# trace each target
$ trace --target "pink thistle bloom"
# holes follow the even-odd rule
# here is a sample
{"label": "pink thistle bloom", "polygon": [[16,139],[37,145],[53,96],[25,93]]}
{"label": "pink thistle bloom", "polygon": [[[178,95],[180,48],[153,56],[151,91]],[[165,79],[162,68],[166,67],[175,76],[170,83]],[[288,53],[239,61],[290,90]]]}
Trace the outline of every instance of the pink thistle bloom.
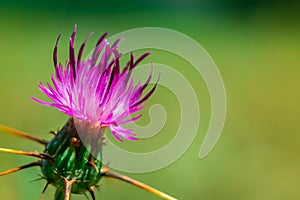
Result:
{"label": "pink thistle bloom", "polygon": [[122,71],[120,68],[119,59],[121,55],[117,50],[120,40],[118,40],[111,46],[105,38],[107,33],[103,34],[98,41],[91,57],[84,60],[81,58],[87,40],[89,35],[80,48],[76,59],[74,48],[74,40],[76,32],[76,25],[70,38],[69,59],[65,68],[61,64],[57,62],[57,48],[60,35],[58,36],[54,50],[53,56],[55,71],[55,75],[51,75],[53,86],[48,83],[44,84],[40,81],[39,89],[50,98],[51,102],[46,102],[32,97],[33,100],[43,105],[54,107],[78,121],[90,126],[90,128],[100,128],[109,127],[116,139],[122,141],[121,137],[131,140],[136,140],[135,135],[132,130],[126,129],[121,125],[136,121],[141,115],[133,117],[130,116],[144,108],[143,104],[153,93],[156,88],[157,82],[144,96],[143,93],[149,83],[152,76],[152,71],[144,84],[139,83],[134,84],[134,80],[130,77],[132,70],[146,57],[151,53],[146,53],[135,59],[131,51],[130,59]]}

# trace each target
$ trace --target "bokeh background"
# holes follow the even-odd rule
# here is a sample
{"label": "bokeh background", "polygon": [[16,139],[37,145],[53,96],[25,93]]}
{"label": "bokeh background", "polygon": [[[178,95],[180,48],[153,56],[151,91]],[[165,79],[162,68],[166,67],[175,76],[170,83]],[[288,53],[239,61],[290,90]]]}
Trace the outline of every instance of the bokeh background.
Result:
{"label": "bokeh background", "polygon": [[[51,130],[55,130],[63,125],[67,117],[54,109],[38,105],[31,100],[30,95],[46,99],[37,89],[38,80],[49,81],[49,74],[53,72],[52,52],[58,32],[63,34],[59,49],[59,59],[63,64],[67,58],[68,48],[68,40],[74,25],[78,23],[77,48],[89,32],[95,32],[87,48],[91,49],[98,35],[108,31],[111,35],[133,28],[150,26],[170,28],[188,35],[200,43],[207,51],[218,66],[223,78],[227,93],[228,108],[225,126],[221,137],[213,151],[205,158],[199,161],[198,154],[210,117],[210,108],[209,95],[202,78],[193,69],[188,63],[176,56],[165,52],[155,51],[151,59],[156,62],[167,64],[186,76],[191,83],[199,99],[202,117],[198,134],[188,151],[172,165],[158,171],[144,174],[126,174],[151,185],[180,199],[258,199],[299,199],[300,172],[299,145],[300,145],[299,126],[300,47],[299,4],[295,1],[274,0],[270,1],[248,0],[244,1],[232,0],[142,1],[98,1],[94,0],[80,1],[29,1],[0,1],[0,87],[1,91],[0,116],[0,123],[22,130],[43,138],[50,139],[52,135],[46,134]],[[148,107],[157,103],[164,105],[169,115],[164,129],[155,137],[134,143],[118,144],[123,148],[138,152],[146,152],[161,147],[171,139],[176,132],[180,118],[180,108],[177,100],[167,88],[160,87],[147,104]],[[38,199],[46,181],[31,181],[39,177],[40,172],[38,168],[33,168],[0,178],[0,199],[11,200],[27,200]],[[98,199],[159,199],[153,195],[125,183],[111,180],[102,180],[100,190],[96,192]],[[41,151],[42,147],[29,141],[0,133],[0,147],[32,151]],[[34,159],[10,154],[0,153],[0,171],[24,164]],[[52,199],[55,190],[50,186],[43,199]],[[145,109],[143,119],[138,122],[145,126],[150,120]],[[84,196],[73,195],[73,199],[85,199]]]}

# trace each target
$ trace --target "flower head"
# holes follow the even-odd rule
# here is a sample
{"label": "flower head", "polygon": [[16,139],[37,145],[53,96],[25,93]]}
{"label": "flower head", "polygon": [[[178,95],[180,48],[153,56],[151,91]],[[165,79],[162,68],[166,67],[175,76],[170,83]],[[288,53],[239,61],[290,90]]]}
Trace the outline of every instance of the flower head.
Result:
{"label": "flower head", "polygon": [[107,33],[103,34],[98,41],[92,55],[85,60],[82,59],[82,54],[89,35],[80,48],[77,57],[75,56],[74,45],[74,40],[76,32],[76,25],[70,38],[69,59],[65,67],[61,64],[57,62],[57,49],[60,36],[58,36],[54,50],[53,56],[55,71],[55,75],[51,75],[53,86],[49,83],[44,84],[40,81],[39,89],[50,98],[51,102],[46,102],[32,97],[33,100],[41,104],[54,107],[73,118],[81,122],[97,128],[109,127],[114,136],[119,140],[122,141],[121,137],[131,140],[135,140],[135,134],[121,125],[135,121],[141,117],[141,115],[130,117],[134,114],[144,108],[143,104],[152,94],[156,88],[157,82],[144,96],[143,93],[149,83],[152,76],[152,72],[144,84],[138,83],[136,85],[131,77],[131,71],[146,57],[151,53],[146,53],[135,59],[131,51],[130,59],[124,68],[121,71],[119,60],[121,55],[117,50],[120,40],[111,45],[105,38]]}

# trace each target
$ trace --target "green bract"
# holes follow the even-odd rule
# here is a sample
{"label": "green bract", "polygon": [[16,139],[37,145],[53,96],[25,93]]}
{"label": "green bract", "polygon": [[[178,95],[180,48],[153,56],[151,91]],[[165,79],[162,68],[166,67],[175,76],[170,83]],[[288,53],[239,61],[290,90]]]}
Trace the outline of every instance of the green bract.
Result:
{"label": "green bract", "polygon": [[91,150],[84,146],[83,143],[79,137],[73,122],[73,119],[70,119],[60,131],[56,135],[52,140],[48,142],[44,151],[45,154],[50,155],[52,159],[46,158],[41,158],[41,169],[45,179],[51,184],[57,188],[55,199],[64,199],[64,195],[67,185],[70,184],[70,189],[72,193],[77,193],[81,194],[92,190],[96,186],[99,181],[101,177],[101,152],[100,150],[96,158],[90,154]]}

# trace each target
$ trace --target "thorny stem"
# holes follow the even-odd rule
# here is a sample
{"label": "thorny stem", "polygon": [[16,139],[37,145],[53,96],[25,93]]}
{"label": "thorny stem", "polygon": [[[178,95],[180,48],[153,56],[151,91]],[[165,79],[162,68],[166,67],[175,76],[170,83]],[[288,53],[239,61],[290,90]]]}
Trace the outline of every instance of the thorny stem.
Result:
{"label": "thorny stem", "polygon": [[31,136],[30,135],[26,133],[9,127],[2,125],[0,125],[0,131],[21,137],[35,141],[41,144],[46,145],[48,142],[45,140]]}
{"label": "thorny stem", "polygon": [[177,200],[177,199],[156,189],[147,185],[143,183],[126,176],[120,174],[109,170],[107,167],[102,167],[101,172],[103,177],[104,176],[109,177],[121,180],[136,186],[141,188],[154,194],[165,199],[170,200]]}

